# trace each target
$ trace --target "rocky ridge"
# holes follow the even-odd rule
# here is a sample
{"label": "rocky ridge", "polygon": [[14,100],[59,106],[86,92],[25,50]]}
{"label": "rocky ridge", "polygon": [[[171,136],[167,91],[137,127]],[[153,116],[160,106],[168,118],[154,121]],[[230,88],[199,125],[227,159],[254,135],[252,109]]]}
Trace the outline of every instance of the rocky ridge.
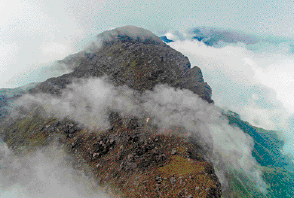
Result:
{"label": "rocky ridge", "polygon": [[[183,88],[191,90],[209,103],[213,103],[211,98],[212,92],[211,88],[204,80],[200,68],[194,66],[191,70],[191,65],[187,57],[178,52],[167,45],[156,36],[149,31],[131,26],[119,28],[98,35],[97,42],[93,42],[92,46],[87,50],[67,58],[61,62],[69,65],[73,68],[74,72],[55,78],[51,78],[32,89],[31,93],[43,92],[57,94],[75,79],[80,78],[99,77],[106,75],[110,77],[116,86],[125,85],[135,90],[142,92],[146,90],[152,90],[158,84],[165,84],[177,88]],[[131,34],[129,31],[137,32]]]}
{"label": "rocky ridge", "polygon": [[[198,151],[198,148],[173,130],[169,130],[162,134],[158,134],[158,129],[146,120],[121,115],[116,112],[109,112],[110,129],[103,131],[92,130],[81,126],[70,120],[40,116],[46,114],[40,105],[25,117],[15,120],[7,126],[2,128],[1,135],[10,148],[16,151],[21,147],[25,145],[28,151],[37,149],[50,144],[51,141],[56,141],[65,148],[70,155],[76,155],[78,159],[72,164],[77,169],[86,166],[100,186],[110,187],[114,197],[221,197],[221,186],[212,165],[204,159]],[[128,26],[99,34],[97,40],[89,49],[60,61],[73,67],[73,72],[56,78],[52,78],[27,91],[32,95],[40,93],[60,94],[64,88],[75,80],[84,78],[108,76],[111,82],[116,86],[126,85],[132,89],[142,93],[147,90],[151,90],[158,84],[166,84],[173,87],[189,89],[207,102],[212,103],[211,96],[212,90],[204,80],[200,68],[196,67],[191,68],[188,58],[171,48],[149,31],[139,28]]]}
{"label": "rocky ridge", "polygon": [[204,159],[193,144],[189,143],[172,131],[169,131],[164,134],[159,134],[154,126],[146,124],[142,124],[143,120],[132,119],[125,117],[124,118],[115,113],[110,113],[111,129],[104,131],[95,131],[80,127],[75,123],[69,120],[63,120],[41,116],[43,109],[39,107],[26,118],[19,119],[8,127],[1,130],[1,134],[4,135],[4,140],[10,148],[14,150],[16,154],[23,156],[30,154],[39,149],[50,145],[55,142],[63,148],[70,156],[74,156],[74,160],[70,161],[74,169],[85,171],[86,176],[91,177],[98,184],[93,184],[92,188],[102,187],[112,197],[193,197],[221,197],[221,185],[215,173],[212,165]]}

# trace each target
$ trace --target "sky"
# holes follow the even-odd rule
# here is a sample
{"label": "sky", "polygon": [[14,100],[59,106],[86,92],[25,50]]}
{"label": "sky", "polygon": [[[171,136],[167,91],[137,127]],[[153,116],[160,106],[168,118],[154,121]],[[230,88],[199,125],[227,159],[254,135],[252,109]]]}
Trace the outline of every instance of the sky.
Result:
{"label": "sky", "polygon": [[0,4],[1,17],[0,28],[0,87],[16,87],[29,83],[30,79],[43,80],[48,77],[33,72],[38,69],[46,67],[56,60],[83,49],[94,36],[103,31],[125,25],[134,25],[142,27],[159,34],[172,29],[181,31],[198,26],[206,26],[219,27],[237,30],[264,36],[275,35],[282,37],[294,37],[293,24],[294,20],[293,11],[293,1],[288,0],[276,1],[272,0],[264,1],[259,0],[237,1],[228,0],[212,1],[188,1],[183,2],[160,0],[141,1],[117,0],[90,0],[86,1],[78,0],[62,0],[58,1],[40,0],[2,0]]}

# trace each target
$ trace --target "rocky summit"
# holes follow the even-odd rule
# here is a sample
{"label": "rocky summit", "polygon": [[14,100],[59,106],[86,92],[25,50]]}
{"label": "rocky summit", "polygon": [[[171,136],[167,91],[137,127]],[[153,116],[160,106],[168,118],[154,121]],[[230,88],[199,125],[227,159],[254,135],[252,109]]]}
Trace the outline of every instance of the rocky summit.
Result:
{"label": "rocky summit", "polygon": [[102,33],[97,36],[97,40],[86,50],[66,58],[60,62],[67,64],[74,70],[73,72],[56,78],[52,78],[40,84],[35,88],[31,90],[32,93],[37,92],[58,93],[75,79],[80,78],[99,77],[106,75],[112,79],[112,81],[116,86],[125,85],[135,90],[142,92],[146,90],[152,90],[158,84],[166,84],[172,87],[179,88],[188,89],[198,95],[209,103],[213,103],[211,98],[212,92],[211,88],[204,80],[200,69],[196,66],[192,67],[187,57],[168,46],[157,36],[146,30],[132,26],[126,26]]}
{"label": "rocky summit", "polygon": [[[158,129],[149,119],[126,116],[114,111],[109,112],[109,118],[110,128],[106,130],[89,129],[69,119],[62,119],[57,117],[47,116],[43,108],[39,106],[31,110],[28,115],[9,122],[8,126],[2,127],[1,134],[9,147],[15,151],[25,147],[29,153],[39,148],[50,145],[52,141],[57,141],[67,153],[75,157],[73,164],[74,168],[86,170],[88,175],[94,178],[99,185],[110,190],[107,191],[110,197],[190,197],[221,197],[221,185],[215,173],[214,168],[200,153],[198,147],[179,134],[171,130],[160,134]],[[72,72],[56,78],[51,78],[37,85],[26,93],[33,95],[44,93],[51,94],[58,97],[67,86],[78,79],[93,78],[108,76],[109,82],[116,86],[126,86],[140,94],[152,89],[159,84],[163,84],[180,89],[188,89],[199,96],[208,103],[213,103],[211,97],[212,91],[210,87],[204,80],[200,69],[196,66],[192,67],[187,57],[168,46],[158,37],[149,31],[131,25],[100,33],[90,47],[83,51],[68,57],[60,61],[72,68]]]}

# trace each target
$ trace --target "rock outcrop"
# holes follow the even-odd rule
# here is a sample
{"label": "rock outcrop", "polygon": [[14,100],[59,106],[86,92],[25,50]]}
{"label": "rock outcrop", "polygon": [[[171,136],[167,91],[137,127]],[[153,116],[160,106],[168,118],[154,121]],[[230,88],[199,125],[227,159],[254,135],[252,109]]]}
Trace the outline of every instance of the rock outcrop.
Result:
{"label": "rock outcrop", "polygon": [[119,28],[99,34],[96,41],[90,46],[88,50],[84,51],[65,59],[61,62],[72,66],[74,70],[73,72],[56,78],[52,78],[42,83],[35,88],[31,90],[32,94],[40,91],[54,94],[58,94],[67,85],[71,83],[73,79],[80,78],[99,77],[105,75],[109,76],[116,86],[122,85],[126,85],[135,90],[142,92],[146,90],[151,90],[158,84],[167,84],[172,87],[189,89],[206,101],[212,104],[211,94],[212,92],[210,87],[204,80],[200,69],[196,66],[191,69],[191,65],[187,57],[168,46],[157,36],[146,30],[132,26],[128,26]]}
{"label": "rock outcrop", "polygon": [[[112,192],[117,192],[119,197],[221,197],[221,185],[215,173],[212,165],[204,159],[194,144],[188,142],[179,134],[171,132],[160,134],[157,127],[147,123],[148,119],[144,118],[130,117],[114,112],[109,113],[110,128],[104,131],[98,131],[79,125],[71,120],[40,116],[46,114],[41,107],[37,107],[26,116],[15,120],[2,130],[1,134],[9,147],[16,150],[23,145],[32,151],[57,140],[69,154],[78,156],[79,160],[73,163],[76,168],[84,167],[81,162],[85,164],[101,186],[110,187]],[[126,85],[139,93],[152,89],[158,84],[164,84],[181,89],[188,89],[198,95],[209,103],[212,103],[210,86],[204,80],[200,68],[196,67],[191,68],[188,58],[170,47],[149,31],[131,26],[127,26],[102,33],[98,36],[96,41],[86,50],[61,61],[73,68],[73,72],[56,78],[51,78],[28,91],[32,94],[45,93],[58,95],[62,93],[63,89],[77,79],[95,77],[100,77],[107,75],[110,82],[116,86]]]}
{"label": "rock outcrop", "polygon": [[83,170],[87,176],[96,181],[98,185],[106,189],[110,197],[151,197],[190,197],[221,198],[221,185],[214,171],[212,164],[206,161],[197,150],[197,147],[191,143],[184,141],[184,139],[174,134],[158,134],[156,130],[152,130],[152,125],[144,124],[145,120],[135,119],[131,119],[127,117],[122,117],[116,113],[110,113],[111,129],[104,131],[90,131],[86,128],[82,128],[70,120],[61,120],[54,118],[45,118],[39,114],[42,113],[42,109],[38,108],[26,117],[17,120],[8,127],[4,128],[1,132],[7,145],[17,153],[21,151],[31,153],[36,150],[45,146],[49,148],[52,142],[57,142],[75,159],[70,162],[75,170]]}

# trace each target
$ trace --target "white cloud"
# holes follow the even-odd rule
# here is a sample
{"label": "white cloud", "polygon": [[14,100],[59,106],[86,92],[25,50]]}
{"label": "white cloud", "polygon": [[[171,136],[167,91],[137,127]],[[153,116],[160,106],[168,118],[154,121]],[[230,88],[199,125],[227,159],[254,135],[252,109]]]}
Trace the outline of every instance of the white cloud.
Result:
{"label": "white cloud", "polygon": [[41,46],[41,50],[43,54],[44,57],[53,57],[57,59],[59,59],[63,58],[67,55],[68,55],[70,51],[66,45],[59,43],[46,43],[45,45]]}
{"label": "white cloud", "polygon": [[[36,70],[48,63],[56,60],[61,59],[77,50],[75,45],[84,33],[84,30],[77,25],[75,20],[69,17],[63,3],[51,4],[54,2],[42,1],[15,0],[9,1],[3,0],[5,1],[1,1],[0,14],[1,43],[0,48],[1,55],[0,56],[0,72],[1,77],[0,82],[0,87],[14,87],[17,85],[9,85],[6,82],[13,78],[18,74],[32,67]],[[27,79],[24,83],[17,83],[18,86],[27,84],[31,82]]]}
{"label": "white cloud", "polygon": [[258,165],[252,156],[251,152],[253,148],[252,139],[244,134],[245,133],[238,128],[233,127],[229,125],[227,120],[223,117],[222,117],[220,109],[211,104],[205,102],[189,90],[174,90],[176,89],[163,85],[155,87],[154,91],[147,91],[143,97],[145,102],[143,104],[144,109],[154,120],[152,121],[159,126],[162,132],[170,130],[175,126],[180,126],[185,128],[185,135],[192,138],[194,143],[200,145],[208,151],[208,159],[212,161],[216,170],[216,173],[224,188],[227,186],[227,180],[225,173],[231,168],[245,173],[248,177],[262,192],[266,192],[266,186],[261,176],[261,172]]}
{"label": "white cloud", "polygon": [[276,43],[260,42],[256,44],[249,45],[241,44],[218,48],[210,47],[198,41],[178,41],[170,44],[170,46],[181,52],[188,57],[192,64],[201,68],[205,79],[212,88],[212,97],[215,102],[215,104],[223,108],[232,110],[240,114],[241,118],[256,126],[271,130],[278,130],[283,132],[281,134],[286,141],[285,152],[294,154],[294,141],[292,137],[294,132],[293,125],[289,123],[294,112],[294,106],[291,98],[294,98],[293,77],[294,56],[289,47],[290,43]]}
{"label": "white cloud", "polygon": [[27,198],[48,197],[71,197],[75,198],[82,197],[110,197],[105,194],[99,186],[93,182],[93,178],[86,176],[82,171],[72,168],[69,162],[73,160],[61,149],[57,146],[53,144],[30,154],[25,155],[24,157],[16,156],[12,151],[8,149],[6,144],[1,142],[0,149],[0,161],[1,165],[0,172],[0,198],[18,198],[23,197]]}
{"label": "white cloud", "polygon": [[294,83],[294,57],[285,56],[276,60],[270,65],[267,67],[263,69],[257,69],[256,72],[256,77],[260,82],[260,83],[264,84],[273,89],[274,89],[277,95],[277,99],[282,102],[284,106],[289,112],[294,113],[294,105],[293,101],[294,95],[293,89]]}
{"label": "white cloud", "polygon": [[[101,0],[98,1],[70,0],[53,1],[43,0],[38,1],[34,0],[2,0],[0,7],[0,14],[1,40],[7,43],[13,42],[17,44],[19,50],[18,59],[13,61],[1,58],[1,62],[6,61],[10,68],[16,68],[5,72],[6,79],[1,78],[0,87],[7,86],[4,82],[5,81],[26,68],[47,61],[49,62],[66,56],[79,50],[85,46],[84,42],[88,42],[88,38],[108,29],[126,25],[134,25],[146,28],[154,32],[159,31],[166,31],[172,29],[185,30],[192,27],[204,25],[216,27],[231,28],[256,33],[263,34],[268,32],[273,33],[293,36],[293,32],[286,23],[293,20],[291,14],[284,15],[280,13],[289,13],[289,8],[293,7],[293,2],[274,2],[276,6],[272,6],[273,1],[265,2],[262,6],[254,5],[257,3],[219,1],[217,4],[218,9],[212,9],[211,5],[216,5],[215,2],[208,1],[182,2],[161,0],[157,1],[152,0],[147,2],[132,2],[125,0],[121,1],[113,0],[109,1]],[[60,53],[53,53],[51,45],[60,45],[59,49]],[[285,45],[279,47],[282,51],[290,48]],[[43,54],[44,49],[49,55],[49,57]],[[46,51],[46,45],[51,46]],[[170,13],[174,13],[173,17],[170,17]],[[173,36],[178,36],[174,31]],[[228,7],[231,8],[228,12]]]}
{"label": "white cloud", "polygon": [[[174,128],[183,126],[184,130],[179,134],[192,138],[194,143],[197,144],[205,150],[207,159],[213,162],[218,176],[224,187],[226,186],[227,182],[226,172],[231,168],[241,172],[245,172],[249,179],[261,190],[265,192],[265,185],[262,180],[261,176],[261,172],[258,165],[251,154],[253,148],[252,140],[248,137],[240,129],[229,126],[228,122],[222,115],[220,109],[212,104],[208,104],[199,97],[188,90],[180,90],[164,85],[157,85],[153,91],[147,91],[141,95],[125,86],[121,87],[115,87],[107,82],[107,78],[95,79],[80,80],[73,84],[68,86],[60,97],[40,94],[33,96],[28,95],[20,99],[18,103],[29,110],[32,109],[32,105],[35,103],[41,104],[50,115],[61,118],[67,117],[87,127],[96,129],[96,128],[104,130],[110,127],[108,119],[110,111],[118,112],[122,116],[131,117],[135,116],[141,119],[150,118],[148,123],[154,125],[159,128],[159,133],[163,133],[171,131],[178,133]],[[14,114],[15,119],[18,114]]]}
{"label": "white cloud", "polygon": [[[110,127],[108,119],[110,109],[119,111],[129,115],[133,112],[133,115],[138,115],[138,108],[136,100],[132,97],[133,91],[125,87],[115,88],[112,84],[106,83],[106,77],[102,79],[80,79],[76,82],[68,86],[66,90],[64,90],[62,96],[60,97],[47,94],[40,94],[36,96],[25,95],[17,104],[26,106],[29,110],[35,102],[36,103],[43,105],[46,110],[46,112],[56,117],[63,118],[67,117],[81,124],[90,128],[105,130]],[[16,117],[17,113],[13,116]]]}
{"label": "white cloud", "polygon": [[[267,56],[263,55],[263,57],[241,46],[228,46],[221,48],[214,48],[197,41],[184,41],[182,42],[178,41],[169,45],[186,55],[187,55],[193,65],[199,66],[202,70],[205,79],[212,88],[213,92],[213,98],[216,104],[220,106],[220,107],[229,108],[238,112],[244,117],[252,117],[244,112],[243,108],[249,105],[255,105],[254,108],[258,107],[262,109],[267,108],[276,108],[284,110],[281,104],[282,101],[276,100],[276,91],[267,83],[262,84],[260,81],[260,77],[258,71],[269,66],[261,64],[268,61]],[[255,98],[255,103],[252,103],[252,97]]]}
{"label": "white cloud", "polygon": [[164,36],[165,36],[169,39],[174,40],[176,39],[176,36],[169,32],[165,33]]}

